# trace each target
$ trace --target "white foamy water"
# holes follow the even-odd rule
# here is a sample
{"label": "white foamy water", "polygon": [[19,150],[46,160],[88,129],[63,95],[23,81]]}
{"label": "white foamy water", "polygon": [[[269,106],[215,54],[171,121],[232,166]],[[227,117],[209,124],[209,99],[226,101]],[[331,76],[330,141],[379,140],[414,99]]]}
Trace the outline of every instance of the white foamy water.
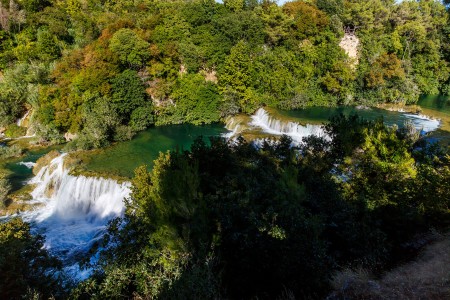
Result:
{"label": "white foamy water", "polygon": [[34,167],[35,163],[33,162],[21,162],[17,163],[19,165],[23,165],[28,168],[31,169]]}
{"label": "white foamy water", "polygon": [[[279,120],[272,116],[264,109],[260,108],[250,117],[251,121],[244,121],[233,118],[228,119],[226,123],[226,127],[230,132],[222,135],[230,140],[235,136],[255,129],[266,134],[279,136],[284,134],[289,136],[293,139],[293,144],[297,144],[301,143],[303,138],[312,135],[321,136],[329,140],[321,125],[314,125],[310,124],[302,125],[296,122],[292,121]],[[432,132],[440,127],[440,120],[431,118],[423,115],[400,112],[394,118],[391,116],[386,116],[385,123],[389,126],[396,125],[401,127],[406,122],[411,122],[414,127],[422,133]],[[262,143],[255,140],[254,143]]]}
{"label": "white foamy water", "polygon": [[282,121],[275,118],[269,115],[267,111],[261,108],[256,111],[256,113],[250,117],[252,120],[249,125],[261,128],[263,132],[274,135],[286,135],[291,137],[294,143],[301,143],[303,138],[311,135],[327,137],[321,125],[316,125],[308,124],[304,126],[295,122],[286,121]]}
{"label": "white foamy water", "polygon": [[37,185],[32,192],[33,202],[43,204],[37,209],[25,212],[22,216],[24,220],[32,223],[35,231],[45,235],[46,239],[45,247],[53,254],[59,257],[63,262],[66,272],[73,278],[83,279],[90,275],[90,271],[81,271],[77,264],[80,258],[85,256],[92,244],[102,238],[108,221],[115,217],[123,215],[124,209],[124,200],[130,193],[130,183],[124,183],[120,184],[116,181],[111,179],[69,175],[69,171],[64,168],[64,160],[65,154],[53,159],[49,165],[42,168],[39,172],[29,183]]}
{"label": "white foamy water", "polygon": [[32,110],[28,110],[24,115],[24,116],[16,121],[16,124],[19,126],[23,126],[23,124],[26,119],[29,115],[31,111]]}
{"label": "white foamy water", "polygon": [[236,118],[230,117],[232,118],[228,118],[228,119],[226,122],[225,128],[229,130],[229,132],[225,133],[222,134],[222,136],[228,139],[230,139],[240,134],[243,130],[244,129],[242,123],[235,119]]}
{"label": "white foamy water", "polygon": [[420,130],[425,133],[433,131],[439,128],[440,124],[440,120],[431,118],[427,116],[419,114],[415,114],[403,113],[404,117],[409,121],[411,121],[414,126],[417,130]]}

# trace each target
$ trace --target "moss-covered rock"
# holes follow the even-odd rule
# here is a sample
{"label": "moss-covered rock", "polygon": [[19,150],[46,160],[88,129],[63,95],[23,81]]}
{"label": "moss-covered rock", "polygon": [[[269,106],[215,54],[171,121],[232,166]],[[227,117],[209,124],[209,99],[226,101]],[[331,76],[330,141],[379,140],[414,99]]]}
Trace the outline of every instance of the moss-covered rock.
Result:
{"label": "moss-covered rock", "polygon": [[35,165],[33,168],[33,174],[38,174],[41,169],[49,164],[52,160],[60,155],[60,152],[56,151],[57,150],[53,150],[51,151],[37,160]]}

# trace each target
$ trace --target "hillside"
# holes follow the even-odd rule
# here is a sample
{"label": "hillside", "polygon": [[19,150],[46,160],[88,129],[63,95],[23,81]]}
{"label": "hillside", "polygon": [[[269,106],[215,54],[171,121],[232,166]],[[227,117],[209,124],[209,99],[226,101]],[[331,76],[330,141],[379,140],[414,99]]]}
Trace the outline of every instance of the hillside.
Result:
{"label": "hillside", "polygon": [[[267,105],[285,109],[297,109],[309,106],[364,105],[369,106],[381,103],[415,103],[421,94],[444,94],[449,92],[449,24],[447,11],[439,1],[397,1],[324,0],[288,2],[281,6],[269,1],[226,1],[222,4],[214,1],[107,1],[99,3],[91,1],[52,1],[13,0],[1,2],[0,47],[0,102],[0,128],[5,128],[6,135],[19,134],[13,124],[32,108],[29,125],[42,143],[58,143],[64,141],[64,135],[74,138],[73,147],[85,149],[103,147],[112,142],[130,139],[136,132],[153,125],[188,123],[205,124],[216,122],[239,112],[252,113],[260,106]],[[344,35],[344,29],[353,33]]]}

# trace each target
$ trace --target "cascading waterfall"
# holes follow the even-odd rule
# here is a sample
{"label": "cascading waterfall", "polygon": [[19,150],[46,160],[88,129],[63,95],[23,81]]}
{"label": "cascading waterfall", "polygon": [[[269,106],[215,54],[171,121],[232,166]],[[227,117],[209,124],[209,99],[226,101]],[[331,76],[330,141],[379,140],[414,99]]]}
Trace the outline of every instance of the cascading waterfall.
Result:
{"label": "cascading waterfall", "polygon": [[266,133],[276,135],[286,135],[290,136],[295,143],[301,143],[303,138],[311,135],[327,137],[321,125],[316,125],[308,124],[304,126],[299,124],[295,122],[284,122],[280,120],[276,119],[269,115],[269,113],[262,108],[259,108],[255,114],[251,116],[252,121],[250,123],[251,126],[259,127]]}
{"label": "cascading waterfall", "polygon": [[[231,139],[239,134],[248,135],[254,144],[261,144],[263,140],[257,136],[261,133],[280,136],[284,134],[289,136],[293,139],[293,144],[297,144],[301,143],[303,138],[310,135],[321,136],[328,140],[330,138],[324,131],[321,125],[311,125],[313,124],[302,125],[293,121],[286,121],[277,119],[269,114],[265,109],[260,108],[251,117],[247,119],[240,117],[233,117],[228,119],[226,123],[226,128],[230,131],[222,136]],[[431,118],[423,115],[400,112],[394,116],[387,114],[384,120],[386,125],[391,126],[395,125],[401,127],[407,123],[411,124],[422,133],[433,131],[440,127],[440,120]],[[372,116],[369,113],[368,117],[376,118],[376,115]],[[364,114],[361,115],[364,119]],[[369,110],[365,108],[363,110]]]}
{"label": "cascading waterfall", "polygon": [[23,126],[25,121],[30,114],[31,110],[28,110],[24,115],[24,116],[17,120],[16,124],[19,126]]}
{"label": "cascading waterfall", "polygon": [[440,127],[440,120],[431,118],[431,117],[419,114],[415,114],[405,113],[403,114],[407,121],[412,122],[413,126],[418,130],[423,131],[421,132],[425,133],[436,130]]}
{"label": "cascading waterfall", "polygon": [[43,167],[29,183],[37,185],[32,192],[33,202],[43,204],[40,208],[26,212],[22,215],[23,219],[32,223],[35,231],[46,235],[46,247],[63,261],[66,271],[74,278],[82,279],[87,277],[91,271],[80,271],[77,262],[77,257],[83,256],[93,243],[101,238],[105,231],[107,222],[113,218],[122,215],[124,210],[123,200],[130,195],[130,183],[120,183],[111,179],[69,175],[69,170],[64,168],[64,161],[65,153],[52,160],[48,166]]}
{"label": "cascading waterfall", "polygon": [[20,162],[17,164],[22,165],[28,168],[28,169],[32,169],[35,165],[35,163],[33,162]]}
{"label": "cascading waterfall", "polygon": [[230,139],[238,135],[244,130],[244,126],[243,126],[241,121],[236,119],[237,118],[229,117],[226,121],[225,128],[229,130],[229,132],[227,133],[222,134],[223,137]]}

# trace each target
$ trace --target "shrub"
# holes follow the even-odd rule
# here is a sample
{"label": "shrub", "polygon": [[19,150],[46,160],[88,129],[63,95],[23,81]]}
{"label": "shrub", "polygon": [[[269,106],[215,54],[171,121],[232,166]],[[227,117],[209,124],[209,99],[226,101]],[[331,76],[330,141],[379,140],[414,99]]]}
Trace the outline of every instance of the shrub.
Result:
{"label": "shrub", "polygon": [[135,133],[131,127],[129,126],[122,125],[117,127],[114,136],[114,141],[124,141],[131,140],[133,137]]}
{"label": "shrub", "polygon": [[25,127],[21,127],[16,124],[11,124],[6,128],[5,132],[5,136],[11,138],[17,138],[23,136],[27,135],[26,134],[27,129]]}
{"label": "shrub", "polygon": [[5,146],[1,147],[0,145],[0,159],[5,159],[13,157],[17,157],[23,154],[24,150],[18,145],[17,146],[16,144],[9,147],[10,146]]}
{"label": "shrub", "polygon": [[3,208],[7,196],[11,190],[11,185],[8,178],[9,174],[9,172],[3,169],[0,169],[0,208]]}

